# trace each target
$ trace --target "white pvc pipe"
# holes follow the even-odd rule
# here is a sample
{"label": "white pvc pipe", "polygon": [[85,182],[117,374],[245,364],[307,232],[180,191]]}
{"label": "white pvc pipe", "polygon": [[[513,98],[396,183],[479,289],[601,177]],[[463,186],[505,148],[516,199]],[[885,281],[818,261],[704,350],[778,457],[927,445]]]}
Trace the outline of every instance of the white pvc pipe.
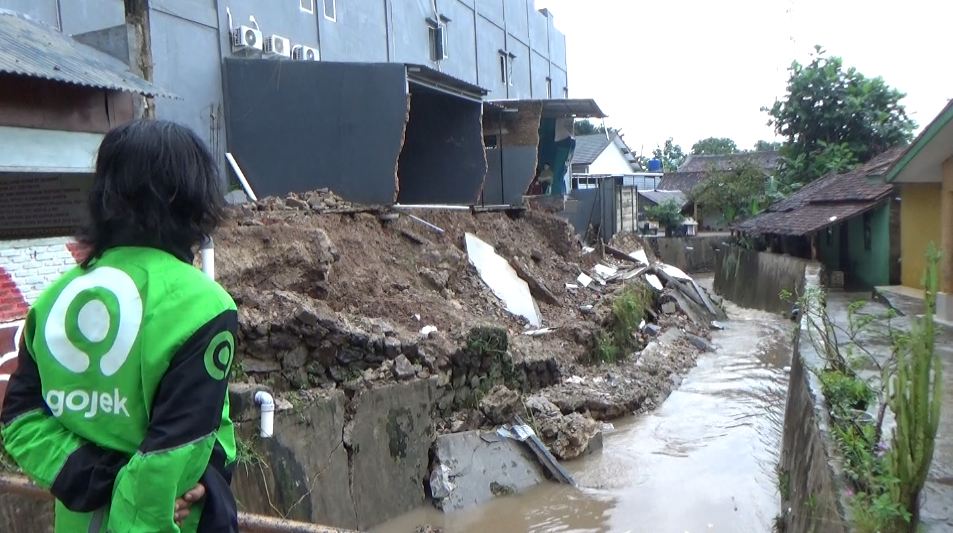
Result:
{"label": "white pvc pipe", "polygon": [[239,180],[247,196],[253,201],[258,201],[257,197],[253,191],[243,172],[232,154],[226,151],[226,157],[229,163]]}
{"label": "white pvc pipe", "polygon": [[201,245],[200,253],[202,261],[202,269],[204,273],[214,280],[215,276],[214,247],[214,240],[209,236],[206,241]]}
{"label": "white pvc pipe", "polygon": [[265,391],[258,391],[255,396],[255,402],[260,406],[260,434],[261,438],[272,438],[274,429],[274,415],[275,405],[273,396],[269,393]]}

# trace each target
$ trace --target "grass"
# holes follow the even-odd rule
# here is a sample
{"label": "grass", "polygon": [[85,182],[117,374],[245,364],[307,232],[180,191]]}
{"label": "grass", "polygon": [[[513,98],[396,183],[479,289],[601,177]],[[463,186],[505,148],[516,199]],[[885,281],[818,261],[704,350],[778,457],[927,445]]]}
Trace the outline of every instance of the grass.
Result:
{"label": "grass", "polygon": [[613,364],[623,360],[630,354],[638,348],[638,342],[635,336],[644,317],[646,308],[651,301],[652,295],[649,291],[648,287],[640,283],[628,283],[623,288],[614,298],[611,305],[611,315],[610,325],[596,336],[591,356],[594,361]]}

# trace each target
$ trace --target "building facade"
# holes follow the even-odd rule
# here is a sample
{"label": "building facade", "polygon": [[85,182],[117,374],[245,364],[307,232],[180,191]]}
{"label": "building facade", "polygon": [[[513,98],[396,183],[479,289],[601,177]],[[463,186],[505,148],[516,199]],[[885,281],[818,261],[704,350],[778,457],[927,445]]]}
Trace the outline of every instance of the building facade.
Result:
{"label": "building facade", "polygon": [[[250,58],[270,55],[253,47],[234,47],[235,29],[243,27],[259,31],[265,45],[274,36],[296,50],[314,50],[316,60],[338,62],[387,62],[425,65],[453,77],[488,90],[487,100],[556,99],[569,97],[565,36],[554,27],[551,12],[536,9],[534,0],[164,0],[128,0],[146,21],[148,37],[130,45],[131,63],[142,66],[144,77],[181,98],[155,101],[155,116],[186,124],[198,132],[223,161],[226,144],[223,57]],[[124,0],[0,0],[0,8],[23,13],[97,48],[117,48],[115,29],[127,23]],[[275,60],[290,59],[278,54],[273,54]]]}

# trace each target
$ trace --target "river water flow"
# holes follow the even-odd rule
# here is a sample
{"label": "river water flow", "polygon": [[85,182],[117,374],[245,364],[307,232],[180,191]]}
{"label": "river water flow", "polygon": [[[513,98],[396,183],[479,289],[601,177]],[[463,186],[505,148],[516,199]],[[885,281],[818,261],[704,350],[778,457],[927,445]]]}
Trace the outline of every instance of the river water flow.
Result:
{"label": "river water flow", "polygon": [[655,412],[614,422],[615,429],[606,432],[603,451],[565,465],[577,479],[578,489],[549,483],[519,495],[499,498],[477,508],[446,514],[426,507],[371,530],[375,533],[412,533],[418,524],[444,528],[445,533],[695,533],[707,532],[770,533],[772,520],[780,511],[775,469],[779,453],[793,323],[776,315],[743,309],[726,302],[729,317],[728,330],[714,332],[715,353],[703,354],[677,390]]}

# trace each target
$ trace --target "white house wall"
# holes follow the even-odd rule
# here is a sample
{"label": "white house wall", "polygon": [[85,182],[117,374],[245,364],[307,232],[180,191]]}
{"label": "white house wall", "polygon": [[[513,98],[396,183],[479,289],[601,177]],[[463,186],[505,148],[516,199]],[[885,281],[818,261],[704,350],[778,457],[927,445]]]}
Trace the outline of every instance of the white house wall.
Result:
{"label": "white house wall", "polygon": [[600,175],[607,174],[611,175],[626,174],[633,174],[633,169],[631,164],[627,161],[622,153],[613,142],[589,167],[589,174]]}

